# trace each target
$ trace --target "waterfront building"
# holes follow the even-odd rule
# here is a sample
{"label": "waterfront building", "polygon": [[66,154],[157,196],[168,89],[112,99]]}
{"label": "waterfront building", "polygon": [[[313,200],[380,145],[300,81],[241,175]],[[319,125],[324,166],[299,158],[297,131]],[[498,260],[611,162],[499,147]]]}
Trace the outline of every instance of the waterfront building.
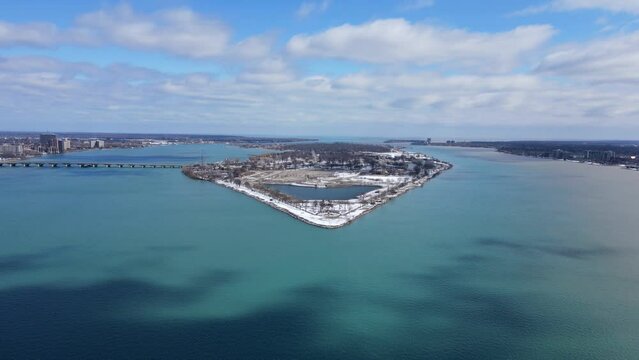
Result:
{"label": "waterfront building", "polygon": [[587,150],[585,154],[586,159],[591,161],[600,162],[604,162],[604,163],[612,161],[616,156],[616,153],[613,151],[607,150],[609,151],[595,151]]}
{"label": "waterfront building", "polygon": [[58,140],[58,151],[61,153],[65,152],[69,150],[71,146],[71,144],[70,140],[65,138],[65,139]]}
{"label": "waterfront building", "polygon": [[104,141],[102,140],[90,140],[87,142],[85,142],[89,148],[104,148]]}
{"label": "waterfront building", "polygon": [[49,153],[57,153],[59,152],[57,135],[52,134],[41,134],[40,137],[40,146],[42,151]]}
{"label": "waterfront building", "polygon": [[3,144],[0,148],[0,154],[6,156],[20,156],[23,154],[24,150],[23,145],[19,144],[18,145],[10,144]]}

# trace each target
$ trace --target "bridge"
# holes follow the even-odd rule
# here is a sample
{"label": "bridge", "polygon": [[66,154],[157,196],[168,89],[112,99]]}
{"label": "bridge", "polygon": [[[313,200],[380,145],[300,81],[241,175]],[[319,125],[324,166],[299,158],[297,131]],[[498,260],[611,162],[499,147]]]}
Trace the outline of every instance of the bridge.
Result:
{"label": "bridge", "polygon": [[110,163],[88,162],[0,162],[0,167],[22,167],[26,168],[30,167],[39,168],[131,168],[174,169],[178,169],[182,167],[182,165],[172,164],[153,164],[131,163]]}

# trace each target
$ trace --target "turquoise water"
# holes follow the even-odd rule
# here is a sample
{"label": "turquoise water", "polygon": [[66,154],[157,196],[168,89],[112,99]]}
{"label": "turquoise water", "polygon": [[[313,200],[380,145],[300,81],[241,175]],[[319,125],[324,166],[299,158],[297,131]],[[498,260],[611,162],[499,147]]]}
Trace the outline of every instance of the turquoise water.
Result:
{"label": "turquoise water", "polygon": [[373,186],[355,186],[333,187],[321,188],[297,186],[292,185],[274,184],[270,184],[269,187],[299,199],[304,200],[345,200],[357,198],[358,196],[374,190],[379,189],[379,187]]}
{"label": "turquoise water", "polygon": [[[454,168],[420,188],[388,203],[346,227],[334,230],[312,227],[245,196],[213,184],[190,180],[174,169],[74,169],[0,168],[0,358],[79,359],[95,358],[336,359],[573,359],[639,358],[639,266],[638,255],[639,173],[612,168],[521,158],[481,149],[414,147],[454,164]],[[176,163],[198,161],[203,150],[208,161],[231,157],[243,158],[257,151],[218,145],[191,145],[128,150],[97,151],[63,155],[105,160],[115,156],[165,162],[169,156]]]}

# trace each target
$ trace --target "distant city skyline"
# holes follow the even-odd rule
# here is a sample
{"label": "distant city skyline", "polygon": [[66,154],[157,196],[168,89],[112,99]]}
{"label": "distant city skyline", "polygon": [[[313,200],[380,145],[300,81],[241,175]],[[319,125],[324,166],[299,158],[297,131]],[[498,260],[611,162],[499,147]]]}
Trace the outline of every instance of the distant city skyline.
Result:
{"label": "distant city skyline", "polygon": [[449,1],[437,0],[375,1],[281,1],[270,3],[251,1],[83,1],[64,0],[53,2],[36,0],[0,5],[0,131],[216,134],[302,136],[346,136],[475,139],[639,139],[639,0],[583,0]]}

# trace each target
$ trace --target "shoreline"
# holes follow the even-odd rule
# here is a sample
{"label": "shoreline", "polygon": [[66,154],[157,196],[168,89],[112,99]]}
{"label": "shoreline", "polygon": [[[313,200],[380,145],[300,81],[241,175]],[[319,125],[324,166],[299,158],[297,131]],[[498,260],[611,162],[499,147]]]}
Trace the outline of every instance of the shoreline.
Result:
{"label": "shoreline", "polygon": [[515,153],[504,151],[500,151],[495,148],[490,148],[499,153],[506,154],[519,157],[549,161],[566,162],[577,164],[592,166],[612,168],[618,168],[624,170],[639,171],[639,167],[634,167],[623,164],[609,164],[601,163],[590,161],[585,161],[570,159],[550,158],[534,156],[527,155],[523,155]]}
{"label": "shoreline", "polygon": [[498,153],[510,155],[518,157],[533,159],[553,161],[562,161],[581,164],[591,166],[601,166],[611,168],[619,168],[623,170],[639,171],[639,166],[636,167],[623,164],[612,164],[600,163],[592,161],[587,161],[572,159],[564,159],[560,158],[544,157],[529,155],[525,155],[512,152],[499,150],[498,148],[489,146],[474,146],[452,145],[418,145],[421,146],[443,148],[477,149],[488,149]]}
{"label": "shoreline", "polygon": [[61,153],[57,153],[53,154],[45,153],[35,155],[31,155],[18,158],[0,158],[0,162],[5,163],[28,162],[32,160],[44,159],[45,161],[49,157],[64,155],[73,153],[77,153],[93,151],[115,150],[122,149],[126,150],[129,149],[139,149],[152,147],[163,146],[166,144],[150,144],[148,145],[132,147],[119,147],[97,148],[83,148],[71,149]]}
{"label": "shoreline", "polygon": [[327,203],[338,208],[337,212],[333,215],[322,214],[318,212],[314,213],[307,210],[310,206],[313,210],[316,200],[301,201],[297,203],[291,203],[276,199],[270,195],[245,186],[222,180],[211,180],[195,177],[195,179],[214,183],[248,196],[307,224],[326,229],[336,229],[347,225],[386,203],[418,187],[422,186],[445,171],[453,168],[452,164],[444,162],[438,162],[438,167],[426,176],[397,187],[388,186],[383,188],[382,194],[378,194],[378,189],[348,200],[328,200]]}

